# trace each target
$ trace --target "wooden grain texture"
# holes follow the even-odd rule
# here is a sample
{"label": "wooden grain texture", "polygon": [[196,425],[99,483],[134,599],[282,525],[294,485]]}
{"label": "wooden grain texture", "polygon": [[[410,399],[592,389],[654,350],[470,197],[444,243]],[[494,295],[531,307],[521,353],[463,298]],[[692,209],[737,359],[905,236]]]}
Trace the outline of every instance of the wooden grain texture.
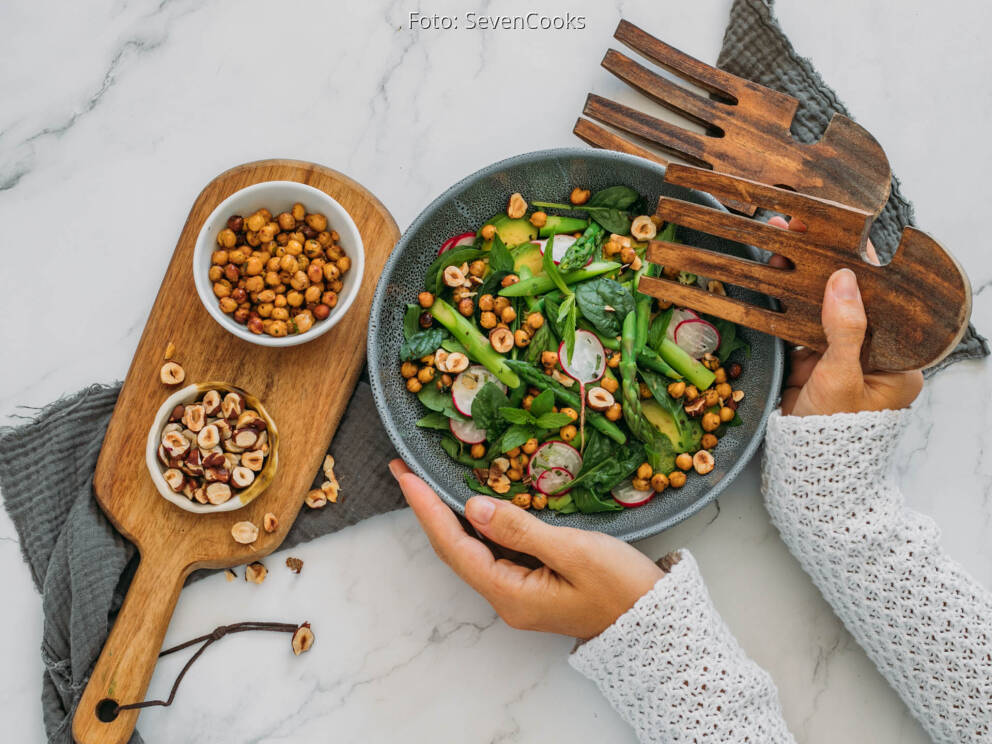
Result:
{"label": "wooden grain texture", "polygon": [[[621,19],[614,37],[667,71],[709,92],[714,98],[705,97],[669,80],[614,49],[607,52],[602,63],[607,70],[657,103],[706,128],[705,134],[691,130],[590,93],[583,114],[694,164],[852,206],[877,216],[888,199],[892,177],[885,152],[871,134],[847,117],[834,115],[819,143],[803,144],[793,138],[789,129],[799,104],[796,99],[706,64],[653,37],[631,23]],[[664,161],[641,146],[587,120],[579,119],[573,132],[594,146],[641,154],[646,151],[655,162]],[[728,207],[751,215],[756,211],[732,200],[724,202]]]}
{"label": "wooden grain texture", "polygon": [[[200,193],[190,212],[139,343],[106,434],[94,478],[96,498],[117,529],[138,547],[141,557],[137,573],[79,705],[73,722],[73,735],[80,744],[125,744],[135,727],[138,711],[124,711],[113,722],[103,722],[95,715],[98,704],[107,697],[121,703],[142,701],[184,579],[195,569],[233,566],[263,557],[279,547],[296,516],[348,402],[364,360],[366,328],[376,279],[400,232],[384,206],[358,183],[328,168],[291,160],[268,160],[238,166],[218,176]],[[350,213],[362,236],[366,257],[364,277],[357,297],[345,317],[327,333],[297,347],[267,348],[244,342],[226,331],[208,315],[198,298],[193,282],[192,256],[199,229],[214,207],[230,194],[252,184],[271,180],[297,180],[327,192]],[[231,512],[203,515],[185,512],[158,495],[146,470],[144,450],[148,430],[162,401],[172,392],[158,380],[167,343],[175,343],[175,359],[186,369],[186,383],[219,379],[245,389],[262,400],[280,429],[280,463],[271,486],[250,504]],[[250,520],[260,527],[266,511],[279,518],[279,529],[271,535],[261,531],[258,540],[248,547],[234,542],[230,530],[235,521]]]}
{"label": "wooden grain texture", "polygon": [[645,255],[649,261],[763,293],[781,301],[778,312],[662,278],[642,277],[638,288],[646,294],[738,323],[822,352],[827,347],[820,320],[825,285],[831,274],[842,267],[852,270],[857,276],[869,323],[862,359],[867,369],[893,371],[920,369],[938,362],[957,346],[967,328],[971,307],[971,284],[955,259],[930,237],[915,228],[905,228],[893,259],[885,266],[870,264],[866,257],[867,234],[873,215],[866,211],[696,167],[672,164],[665,173],[667,182],[789,214],[806,225],[806,232],[790,231],[708,207],[668,197],[659,199],[657,215],[667,222],[741,243],[757,246],[790,259],[792,268],[779,268],[686,245],[652,240]]}

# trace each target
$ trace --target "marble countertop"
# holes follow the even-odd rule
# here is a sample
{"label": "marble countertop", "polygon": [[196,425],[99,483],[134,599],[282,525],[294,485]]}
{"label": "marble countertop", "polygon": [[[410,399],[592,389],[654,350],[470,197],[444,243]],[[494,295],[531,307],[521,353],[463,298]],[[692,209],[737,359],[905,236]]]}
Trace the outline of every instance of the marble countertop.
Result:
{"label": "marble countertop", "polygon": [[[390,208],[401,228],[451,182],[487,164],[518,152],[578,143],[569,132],[589,89],[631,100],[634,96],[598,66],[620,14],[707,62],[716,58],[730,2],[723,0],[548,3],[534,8],[543,14],[585,15],[584,31],[408,30],[409,12],[465,14],[453,0],[334,3],[166,0],[13,0],[0,7],[5,39],[0,59],[0,221],[2,225],[0,413],[5,421],[91,382],[123,378],[187,211],[202,185],[233,164],[268,157],[300,158],[328,164],[367,185]],[[245,617],[312,620],[318,640],[310,653],[295,659],[282,637],[234,636],[211,648],[186,678],[173,708],[144,711],[138,726],[148,742],[208,742],[407,741],[633,741],[633,734],[591,684],[566,665],[571,639],[513,631],[435,558],[410,512],[376,518],[293,550],[306,564],[301,576],[290,575],[277,553],[262,587],[212,577],[184,590],[166,644]],[[982,236],[992,143],[980,134],[992,116],[990,8],[977,0],[948,5],[911,0],[778,1],[778,13],[800,52],[810,56],[867,128],[884,144],[924,227],[955,252],[972,277],[976,325],[992,332],[992,260]],[[695,553],[718,608],[747,651],[773,674],[790,728],[801,742],[925,742],[926,736],[826,605],[777,536],[761,505],[755,462],[717,504],[639,547],[653,558],[682,545]],[[987,585],[992,585],[992,412],[989,365],[968,361],[927,382],[899,465],[907,500],[940,523],[946,549]],[[6,594],[0,620],[0,715],[8,741],[41,742],[41,608],[7,515],[0,511],[0,567]],[[159,664],[148,695],[165,695],[182,660]],[[528,3],[484,3],[488,13],[527,12]]]}

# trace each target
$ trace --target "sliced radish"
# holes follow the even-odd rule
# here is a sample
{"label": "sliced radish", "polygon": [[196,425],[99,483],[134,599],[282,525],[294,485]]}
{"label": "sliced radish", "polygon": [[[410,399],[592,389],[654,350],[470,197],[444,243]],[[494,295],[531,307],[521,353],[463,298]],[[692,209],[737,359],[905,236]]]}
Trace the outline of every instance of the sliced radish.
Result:
{"label": "sliced radish", "polygon": [[470,245],[475,242],[476,233],[472,232],[467,232],[462,234],[451,237],[442,244],[438,252],[439,255],[455,247],[466,245]]}
{"label": "sliced radish", "polygon": [[666,330],[666,335],[670,341],[675,341],[675,330],[680,323],[686,320],[699,318],[698,314],[694,311],[690,309],[685,309],[677,308],[673,310],[668,326]]}
{"label": "sliced radish", "polygon": [[577,449],[562,441],[554,440],[546,443],[539,448],[531,458],[528,464],[528,471],[535,482],[545,471],[555,468],[562,468],[571,473],[580,473],[582,465],[582,457]]}
{"label": "sliced radish", "polygon": [[480,390],[489,382],[493,382],[506,392],[507,388],[494,374],[481,365],[473,365],[458,375],[453,382],[451,390],[453,403],[458,412],[471,418],[471,409],[473,400]]}
{"label": "sliced radish", "polygon": [[487,434],[485,430],[478,427],[470,420],[466,420],[449,418],[449,427],[451,432],[459,441],[469,444],[476,444],[484,442],[487,438]]}
{"label": "sliced radish", "polygon": [[699,359],[706,354],[715,352],[720,344],[720,333],[714,325],[700,318],[695,318],[681,321],[675,329],[675,343],[695,359]]}
{"label": "sliced radish", "polygon": [[[555,236],[552,249],[554,262],[557,266],[563,258],[566,251],[577,239],[570,235],[563,234]],[[547,239],[531,241],[533,244],[538,245],[543,255],[547,244]],[[593,260],[591,256],[587,264]]]}
{"label": "sliced radish", "polygon": [[580,329],[575,332],[575,343],[572,356],[568,359],[566,344],[562,340],[558,350],[559,361],[565,373],[582,384],[594,382],[600,379],[604,375],[606,364],[606,357],[604,347],[596,335],[592,332]]}
{"label": "sliced radish", "polygon": [[654,497],[654,491],[650,489],[646,490],[635,489],[632,484],[631,480],[626,480],[612,489],[611,494],[616,501],[626,508],[632,508],[640,506],[649,502]]}
{"label": "sliced radish", "polygon": [[535,488],[546,495],[562,496],[570,490],[558,491],[556,490],[575,479],[573,474],[564,468],[560,467],[555,467],[542,472],[535,482]]}

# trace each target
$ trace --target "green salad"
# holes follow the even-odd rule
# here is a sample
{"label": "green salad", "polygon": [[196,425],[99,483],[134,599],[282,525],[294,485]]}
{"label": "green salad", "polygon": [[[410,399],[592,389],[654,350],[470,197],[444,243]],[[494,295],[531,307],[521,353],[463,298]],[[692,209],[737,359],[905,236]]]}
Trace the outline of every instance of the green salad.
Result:
{"label": "green salad", "polygon": [[715,468],[714,451],[728,427],[739,425],[743,392],[734,384],[742,372],[741,357],[749,351],[733,323],[663,303],[637,290],[642,277],[662,277],[725,294],[721,283],[646,262],[644,252],[650,240],[677,242],[675,226],[646,213],[646,200],[635,190],[620,184],[594,193],[576,187],[566,203],[525,201],[521,194],[510,195],[506,212],[495,215],[477,230],[454,236],[443,243],[424,277],[424,289],[405,311],[400,373],[426,410],[417,426],[442,432],[439,444],[454,461],[465,466],[465,483],[474,492],[507,499],[524,508],[591,513],[639,507],[670,487],[682,488],[691,472],[704,477]]}

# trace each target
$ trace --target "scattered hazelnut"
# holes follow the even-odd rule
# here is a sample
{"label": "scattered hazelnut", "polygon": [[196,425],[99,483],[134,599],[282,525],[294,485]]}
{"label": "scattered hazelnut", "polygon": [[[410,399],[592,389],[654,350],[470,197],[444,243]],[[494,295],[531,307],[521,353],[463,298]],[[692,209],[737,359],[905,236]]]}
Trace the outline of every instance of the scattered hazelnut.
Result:
{"label": "scattered hazelnut", "polygon": [[263,516],[263,528],[266,533],[274,533],[278,528],[279,521],[275,514],[268,512]]}
{"label": "scattered hazelnut", "polygon": [[315,638],[310,628],[310,624],[307,622],[301,625],[294,633],[292,637],[292,646],[294,654],[298,656],[302,653],[308,651],[313,645]]}
{"label": "scattered hazelnut", "polygon": [[650,216],[645,215],[641,215],[634,218],[631,224],[630,231],[631,235],[637,240],[642,242],[654,239],[657,233],[657,228]]}
{"label": "scattered hazelnut", "polygon": [[296,574],[300,574],[304,563],[301,559],[294,557],[287,557],[286,561],[286,565],[292,572]]}
{"label": "scattered hazelnut", "polygon": [[245,466],[238,466],[233,468],[230,475],[230,483],[236,488],[246,488],[251,485],[255,478],[254,471]]}
{"label": "scattered hazelnut", "polygon": [[443,272],[443,280],[446,286],[453,288],[460,287],[465,283],[465,275],[459,267],[455,266],[447,266]]}
{"label": "scattered hazelnut", "polygon": [[[214,505],[218,505],[226,502],[231,498],[232,492],[230,487],[227,483],[219,482],[211,482],[206,488],[205,492],[208,502]],[[257,535],[257,527],[256,529],[256,537]]]}
{"label": "scattered hazelnut", "polygon": [[174,354],[176,349],[175,345],[172,341],[168,341],[163,358],[166,361],[171,360]]}
{"label": "scattered hazelnut", "polygon": [[701,475],[705,475],[711,472],[715,466],[715,461],[713,456],[707,449],[701,449],[694,454],[693,459],[693,466],[696,472]]}
{"label": "scattered hazelnut", "polygon": [[265,579],[267,575],[267,568],[260,562],[256,561],[247,565],[245,568],[245,580],[252,583],[261,584]]}
{"label": "scattered hazelnut", "polygon": [[164,364],[160,370],[160,379],[163,384],[171,386],[181,384],[185,379],[185,371],[182,366],[175,362],[169,361]]}
{"label": "scattered hazelnut", "polygon": [[324,507],[327,503],[327,499],[323,491],[319,488],[310,490],[305,497],[305,502],[308,507],[312,509],[316,509]]}
{"label": "scattered hazelnut", "polygon": [[512,332],[508,328],[497,327],[490,332],[489,339],[493,349],[500,353],[507,353],[514,347],[514,340]]}
{"label": "scattered hazelnut", "polygon": [[258,537],[259,532],[257,527],[251,521],[242,521],[234,524],[231,529],[231,533],[234,540],[241,544],[252,544]]}
{"label": "scattered hazelnut", "polygon": [[507,216],[512,219],[520,219],[526,214],[527,204],[520,193],[514,193],[510,196],[507,208]]}

